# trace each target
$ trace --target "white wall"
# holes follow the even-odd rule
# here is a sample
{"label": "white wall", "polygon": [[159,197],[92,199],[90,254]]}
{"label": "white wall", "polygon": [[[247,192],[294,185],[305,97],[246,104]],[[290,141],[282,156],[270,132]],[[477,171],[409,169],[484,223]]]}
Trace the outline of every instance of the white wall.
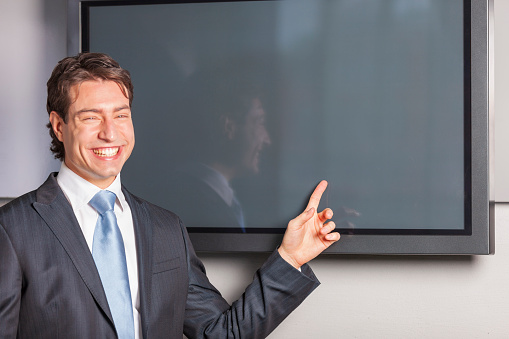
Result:
{"label": "white wall", "polygon": [[495,201],[505,202],[509,202],[509,171],[509,138],[509,115],[507,111],[509,107],[509,96],[507,92],[509,88],[509,43],[508,39],[509,35],[509,1],[505,0],[494,0],[495,14],[495,51],[494,55],[495,75],[495,88],[494,92],[495,98],[494,106],[496,118],[495,133],[495,179],[496,183],[495,194]]}
{"label": "white wall", "polygon": [[53,68],[59,60],[66,55],[66,0],[18,0],[14,1],[0,1],[0,39],[1,43],[0,64],[0,146],[0,178],[25,178],[21,180],[0,180],[0,197],[15,197],[38,187],[46,178],[49,172],[59,168],[59,164],[52,157],[49,150],[49,136],[45,125],[49,119],[46,110],[46,83]]}
{"label": "white wall", "polygon": [[[322,284],[269,338],[509,338],[509,204],[497,203],[496,208],[496,254],[492,256],[413,257],[351,256],[323,256],[314,260],[311,265]],[[30,179],[25,182],[13,182],[8,195],[14,196],[36,187],[55,166],[47,150],[49,139],[43,126],[46,120],[45,105],[45,83],[52,68],[66,53],[65,34],[66,0],[19,0],[0,2],[0,39],[2,46],[0,57],[0,160],[8,155],[17,159],[11,164],[0,163],[0,177],[15,171]],[[202,256],[211,280],[228,299],[232,300],[238,297],[266,256],[259,254],[246,254],[238,255],[215,254]],[[507,116],[509,91],[508,77],[497,71],[509,68],[509,0],[495,0],[496,32],[495,44],[496,100],[497,116]],[[35,169],[25,165],[27,157],[37,157],[42,165]]]}

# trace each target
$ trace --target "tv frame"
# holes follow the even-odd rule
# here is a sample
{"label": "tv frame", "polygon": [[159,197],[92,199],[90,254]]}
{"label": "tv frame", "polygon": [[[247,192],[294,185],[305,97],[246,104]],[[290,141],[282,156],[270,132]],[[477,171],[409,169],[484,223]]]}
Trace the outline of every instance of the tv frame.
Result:
{"label": "tv frame", "polygon": [[[465,67],[465,74],[470,75],[470,86],[465,86],[465,105],[470,107],[470,114],[465,124],[465,149],[469,151],[465,158],[465,174],[471,174],[471,195],[465,198],[470,200],[471,207],[464,219],[471,221],[467,228],[469,234],[443,231],[441,235],[410,232],[402,235],[384,231],[366,235],[364,231],[341,234],[341,240],[325,251],[331,254],[372,254],[397,255],[401,254],[418,255],[482,255],[494,253],[494,228],[493,129],[493,0],[464,0],[466,13],[470,8],[470,30],[465,36],[470,35],[470,39],[465,38],[465,48],[470,48],[470,67]],[[201,233],[190,230],[189,234],[197,252],[271,252],[280,244],[283,234],[274,233],[235,233],[213,232]],[[87,5],[115,5],[120,1],[102,0],[68,0],[68,55],[74,55],[82,51],[84,31],[88,26],[82,19],[86,13]],[[140,4],[146,2],[123,0],[122,4]],[[148,1],[153,4],[160,3],[167,3],[171,1]],[[191,1],[172,1],[182,3]]]}

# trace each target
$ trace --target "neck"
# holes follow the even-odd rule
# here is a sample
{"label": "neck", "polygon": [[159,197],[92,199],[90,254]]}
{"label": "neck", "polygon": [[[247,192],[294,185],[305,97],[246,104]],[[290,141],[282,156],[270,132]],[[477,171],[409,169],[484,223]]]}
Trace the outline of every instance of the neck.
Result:
{"label": "neck", "polygon": [[213,163],[211,164],[207,165],[223,175],[229,183],[236,175],[237,171],[233,167],[225,166],[224,164],[218,163]]}

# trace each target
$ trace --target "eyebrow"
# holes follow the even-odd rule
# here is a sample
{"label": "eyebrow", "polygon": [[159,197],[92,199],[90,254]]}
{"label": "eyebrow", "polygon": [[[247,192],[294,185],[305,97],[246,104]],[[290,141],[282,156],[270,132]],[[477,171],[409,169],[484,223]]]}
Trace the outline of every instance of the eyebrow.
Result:
{"label": "eyebrow", "polygon": [[[83,113],[99,113],[102,111],[99,109],[89,108],[85,108],[80,110],[75,113],[77,115],[79,115]],[[118,112],[124,110],[130,110],[130,109],[129,105],[124,105],[122,106],[116,107],[114,110],[114,112]]]}

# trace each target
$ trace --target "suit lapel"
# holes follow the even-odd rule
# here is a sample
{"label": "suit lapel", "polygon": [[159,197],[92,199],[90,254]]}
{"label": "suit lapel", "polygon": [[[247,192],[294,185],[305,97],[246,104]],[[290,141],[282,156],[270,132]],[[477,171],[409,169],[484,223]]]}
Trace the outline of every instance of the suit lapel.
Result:
{"label": "suit lapel", "polygon": [[65,197],[59,186],[53,173],[49,177],[45,183],[37,190],[37,200],[33,205],[41,217],[57,238],[69,256],[85,284],[98,304],[113,324],[113,322],[101,281],[94,262],[93,258],[71,206]]}
{"label": "suit lapel", "polygon": [[145,202],[132,195],[123,186],[122,188],[125,198],[130,207],[132,215],[135,235],[136,248],[137,252],[139,293],[140,297],[140,309],[143,337],[147,338],[149,311],[151,307],[152,265],[152,222]]}

